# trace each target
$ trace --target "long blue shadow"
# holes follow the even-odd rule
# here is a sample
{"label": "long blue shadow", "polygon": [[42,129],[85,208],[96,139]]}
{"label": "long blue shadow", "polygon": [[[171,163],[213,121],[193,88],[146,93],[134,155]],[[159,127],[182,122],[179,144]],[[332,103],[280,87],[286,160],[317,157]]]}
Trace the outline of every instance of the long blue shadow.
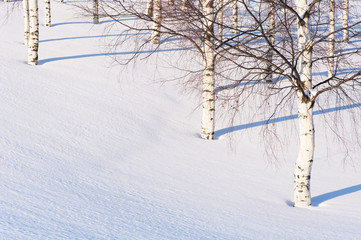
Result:
{"label": "long blue shadow", "polygon": [[322,203],[329,200],[342,196],[353,193],[359,191],[361,191],[361,184],[357,185],[342,189],[327,193],[314,197],[311,198],[311,202],[313,206],[318,206]]}
{"label": "long blue shadow", "polygon": [[226,85],[215,88],[215,91],[218,92],[222,91],[222,90],[234,88],[244,86],[248,86],[262,84],[273,84],[286,79],[286,77],[277,77],[279,78],[274,78],[272,79],[272,83],[266,83],[262,81],[243,81],[239,83],[231,84]]}
{"label": "long blue shadow", "polygon": [[[214,90],[217,92],[219,92],[226,89],[229,89],[237,87],[248,86],[260,84],[269,84],[262,81],[243,81],[243,82],[232,84],[230,84],[218,87]],[[357,73],[355,72],[361,71],[361,68],[349,68],[347,69],[339,69],[337,75],[336,73],[337,76],[347,74]],[[329,72],[325,71],[323,72],[317,72],[313,73],[313,76],[327,76]],[[276,78],[273,78],[272,80],[272,84],[276,83],[280,81],[286,80],[286,77],[280,77]]]}
{"label": "long blue shadow", "polygon": [[[359,71],[361,71],[361,68],[348,68],[346,69],[338,69],[337,72],[336,76],[338,76],[348,74],[354,74],[358,72]],[[325,72],[320,72],[312,73],[313,76],[323,76],[327,77],[328,75],[328,71],[323,71]]]}
{"label": "long blue shadow", "polygon": [[189,47],[187,48],[180,48],[168,49],[148,50],[138,51],[120,52],[108,53],[90,54],[76,55],[72,56],[60,57],[50,58],[41,60],[37,63],[40,65],[44,65],[43,64],[55,61],[65,60],[74,59],[78,59],[91,57],[108,56],[125,55],[144,54],[160,53],[164,52],[168,52],[186,50],[194,49],[194,47]]}
{"label": "long blue shadow", "polygon": [[91,22],[83,22],[77,21],[79,22],[70,22],[56,23],[55,23],[50,26],[54,27],[62,25],[66,25],[77,24],[94,24]]}
{"label": "long blue shadow", "polygon": [[[260,126],[274,123],[281,122],[298,118],[298,114],[292,114],[294,115],[284,116],[285,117],[272,118],[268,120],[266,120],[255,122],[225,128],[215,131],[214,136],[215,134],[215,138],[219,138],[219,137],[228,133],[238,131],[240,130],[252,128]],[[314,110],[313,115],[318,115],[337,111],[342,110],[350,109],[358,107],[361,107],[361,103],[357,103],[357,104],[348,105],[320,110],[315,111]]]}
{"label": "long blue shadow", "polygon": [[[52,24],[52,27],[54,27],[62,25],[66,25],[81,24],[93,24],[95,23],[88,21],[90,22],[84,21],[75,21],[73,22],[65,22]],[[100,21],[99,24],[107,23],[111,22],[126,21],[137,20],[138,18],[133,17],[131,18],[125,18],[114,20],[108,20]]]}
{"label": "long blue shadow", "polygon": [[126,34],[118,34],[100,35],[86,36],[68,37],[53,39],[47,39],[38,41],[40,42],[40,43],[56,41],[70,40],[81,39],[99,38],[106,37],[115,37],[124,36],[147,35],[151,33],[128,33]]}

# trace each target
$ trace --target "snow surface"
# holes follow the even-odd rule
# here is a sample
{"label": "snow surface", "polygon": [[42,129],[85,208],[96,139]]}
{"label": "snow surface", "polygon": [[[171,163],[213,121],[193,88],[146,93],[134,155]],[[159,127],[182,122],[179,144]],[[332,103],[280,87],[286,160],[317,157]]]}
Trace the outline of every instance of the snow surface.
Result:
{"label": "snow surface", "polygon": [[[78,17],[76,9],[68,3],[62,4],[52,1],[52,28],[46,28],[40,23],[40,65],[35,67],[26,65],[26,49],[23,43],[22,8],[12,10],[11,15],[2,22],[0,28],[0,171],[0,239],[232,239],[361,239],[361,181],[360,150],[352,153],[355,157],[353,164],[343,162],[344,149],[336,142],[325,138],[326,127],[317,127],[315,160],[312,175],[313,206],[305,209],[292,208],[292,175],[297,153],[297,141],[290,141],[276,165],[269,164],[260,145],[261,126],[243,125],[250,122],[237,123],[234,134],[237,140],[232,150],[229,146],[227,124],[217,123],[218,141],[207,141],[200,139],[200,110],[192,111],[199,103],[197,98],[180,94],[179,86],[172,83],[160,84],[153,80],[172,76],[172,69],[163,72],[150,61],[145,61],[126,71],[114,64],[106,49],[103,35],[105,23],[95,26],[86,17]],[[276,122],[278,131],[284,131],[297,120],[291,117],[286,121]],[[1,3],[1,19],[5,19],[8,3]],[[161,61],[169,52],[162,52],[155,57]],[[316,125],[321,116],[315,116]]]}

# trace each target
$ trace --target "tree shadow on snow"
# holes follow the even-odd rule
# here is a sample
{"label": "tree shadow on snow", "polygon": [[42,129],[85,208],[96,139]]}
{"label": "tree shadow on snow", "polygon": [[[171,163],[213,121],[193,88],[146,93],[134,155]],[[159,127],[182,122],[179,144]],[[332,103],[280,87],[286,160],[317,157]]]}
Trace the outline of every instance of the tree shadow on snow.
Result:
{"label": "tree shadow on snow", "polygon": [[[54,27],[64,25],[82,24],[93,24],[95,23],[88,21],[90,22],[82,21],[72,21],[74,22],[69,22],[55,23],[50,26]],[[100,21],[99,24],[107,23],[112,22],[118,22],[127,21],[136,20],[139,18],[131,17],[129,18],[125,18],[114,20],[108,20]]]}
{"label": "tree shadow on snow", "polygon": [[[239,131],[240,130],[252,128],[260,126],[274,123],[281,122],[298,118],[298,114],[294,114],[288,116],[273,118],[266,120],[255,122],[244,124],[239,125],[231,127],[224,128],[216,131],[215,132],[214,134],[216,139],[217,139],[221,136],[231,132]],[[361,103],[356,103],[358,104],[354,104],[343,106],[337,107],[314,111],[312,115],[318,115],[337,111],[355,108],[357,107],[361,107]]]}
{"label": "tree shadow on snow", "polygon": [[90,54],[76,55],[72,56],[58,57],[45,59],[39,60],[38,64],[41,65],[51,62],[56,61],[74,59],[86,58],[90,57],[109,56],[125,55],[144,54],[148,54],[165,52],[169,52],[176,51],[193,49],[193,47],[189,47],[187,48],[181,48],[167,49],[147,50],[138,51],[120,52],[106,53]]}
{"label": "tree shadow on snow", "polygon": [[359,191],[361,191],[361,184],[360,184],[358,185],[357,185],[349,187],[331,192],[327,193],[314,197],[311,198],[312,207],[313,206],[318,206],[322,203],[329,200],[342,196],[353,193]]}
{"label": "tree shadow on snow", "polygon": [[48,39],[40,40],[39,43],[51,42],[56,41],[72,40],[81,39],[99,38],[112,37],[126,36],[143,35],[149,35],[152,33],[129,33],[125,34],[117,34],[99,35],[82,36],[70,37],[58,38],[52,39]]}

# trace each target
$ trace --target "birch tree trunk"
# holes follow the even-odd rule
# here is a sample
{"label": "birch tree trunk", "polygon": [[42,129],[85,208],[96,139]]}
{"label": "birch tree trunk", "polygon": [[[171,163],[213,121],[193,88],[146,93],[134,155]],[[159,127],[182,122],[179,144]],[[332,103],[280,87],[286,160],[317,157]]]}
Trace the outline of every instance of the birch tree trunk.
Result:
{"label": "birch tree trunk", "polygon": [[334,61],[335,41],[335,33],[334,35],[335,29],[335,0],[329,0],[329,35],[328,40],[329,44],[328,49],[329,54],[328,63],[328,77],[332,77],[334,70]]}
{"label": "birch tree trunk", "polygon": [[99,0],[93,0],[93,22],[94,24],[98,24],[99,22]]}
{"label": "birch tree trunk", "polygon": [[309,100],[302,96],[302,93],[298,93],[298,112],[299,120],[300,148],[296,164],[294,175],[294,207],[306,207],[311,205],[310,183],[312,163],[313,163],[314,143],[314,135],[313,114],[313,110],[311,102]]}
{"label": "birch tree trunk", "polygon": [[311,71],[312,47],[310,30],[309,25],[309,13],[306,13],[307,4],[306,0],[296,0],[296,10],[301,19],[298,20],[297,35],[298,33],[298,48],[300,52],[300,59],[298,59],[298,64],[297,69],[300,75],[301,85],[301,89],[297,90],[300,139],[300,147],[294,174],[294,207],[306,207],[311,204],[310,185],[311,169],[313,161],[314,145],[314,137],[313,114],[312,104],[310,100],[310,94],[312,86]]}
{"label": "birch tree trunk", "polygon": [[188,5],[187,1],[189,0],[182,0],[182,9],[183,11],[187,11],[188,10],[187,3]]}
{"label": "birch tree trunk", "polygon": [[232,21],[232,31],[235,35],[238,31],[237,29],[238,27],[238,9],[237,0],[233,0],[233,4]]}
{"label": "birch tree trunk", "polygon": [[50,0],[44,0],[44,9],[45,25],[46,27],[50,27],[51,25],[51,11]]}
{"label": "birch tree trunk", "polygon": [[161,14],[162,9],[161,0],[154,0],[153,11],[154,19],[152,35],[152,40],[153,44],[159,44],[160,40],[160,32],[161,28],[162,12]]}
{"label": "birch tree trunk", "polygon": [[[274,6],[271,1],[268,5],[269,5],[270,12],[269,19],[269,29],[268,34],[269,40],[272,46],[274,46],[274,39],[275,19],[275,11]],[[273,51],[271,47],[269,47],[267,54],[267,58],[270,63],[267,65],[266,74],[265,80],[264,81],[269,83],[272,82],[272,65],[270,64],[272,62],[273,58]]]}
{"label": "birch tree trunk", "polygon": [[154,0],[148,0],[146,12],[145,14],[149,17],[151,17],[149,18],[153,17]]}
{"label": "birch tree trunk", "polygon": [[214,19],[214,0],[202,0],[202,10],[206,20],[204,27],[204,54],[203,61],[204,65],[203,76],[202,106],[203,110],[201,127],[202,127],[201,133],[201,137],[205,139],[214,139],[214,124],[215,102],[215,76],[214,72],[215,50],[213,35],[214,31],[213,25]]}
{"label": "birch tree trunk", "polygon": [[29,33],[30,29],[29,16],[29,0],[23,0],[23,4],[24,22],[24,42],[25,46],[28,46],[29,44]]}
{"label": "birch tree trunk", "polygon": [[346,43],[350,42],[349,41],[348,22],[349,6],[349,1],[347,0],[343,0],[343,13],[342,17],[343,35],[343,41]]}
{"label": "birch tree trunk", "polygon": [[224,0],[219,0],[218,5],[218,31],[217,38],[220,44],[222,42],[223,30],[223,12],[224,4]]}
{"label": "birch tree trunk", "polygon": [[30,34],[28,50],[28,64],[33,65],[37,65],[38,63],[38,47],[39,43],[38,41],[39,37],[38,24],[39,26],[38,15],[38,4],[37,0],[29,0],[29,8],[30,30]]}

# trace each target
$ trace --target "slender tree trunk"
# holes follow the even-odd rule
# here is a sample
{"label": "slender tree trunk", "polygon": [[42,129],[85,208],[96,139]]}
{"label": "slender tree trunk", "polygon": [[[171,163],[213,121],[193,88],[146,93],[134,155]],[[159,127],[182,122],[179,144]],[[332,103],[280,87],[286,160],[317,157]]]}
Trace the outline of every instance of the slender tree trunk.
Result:
{"label": "slender tree trunk", "polygon": [[28,46],[29,44],[29,34],[30,30],[29,15],[29,0],[23,0],[23,4],[24,20],[24,42],[25,46]]}
{"label": "slender tree trunk", "polygon": [[[270,10],[269,21],[269,27],[268,36],[272,46],[274,46],[274,39],[275,19],[275,11],[274,6],[271,1],[268,5]],[[272,65],[268,63],[267,67],[265,80],[264,81],[269,83],[272,82]],[[271,63],[273,59],[273,51],[271,47],[269,47],[267,54],[267,60]]]}
{"label": "slender tree trunk", "polygon": [[332,77],[333,76],[334,68],[334,62],[335,42],[335,33],[334,35],[335,29],[335,0],[329,0],[329,35],[328,40],[329,44],[328,49],[329,53],[328,64],[328,77]]}
{"label": "slender tree trunk", "polygon": [[188,9],[188,5],[187,7],[188,2],[187,4],[188,0],[182,0],[182,9],[183,11],[187,11]]}
{"label": "slender tree trunk", "polygon": [[223,12],[224,4],[224,0],[219,0],[218,5],[218,31],[217,38],[220,44],[222,42],[223,30]]}
{"label": "slender tree trunk", "polygon": [[38,63],[38,49],[39,41],[38,43],[39,38],[39,34],[38,27],[39,23],[38,18],[38,4],[37,0],[29,0],[29,7],[30,27],[30,34],[28,52],[28,64],[33,65],[37,65]]}
{"label": "slender tree trunk", "polygon": [[213,35],[214,37],[214,30],[213,26],[214,18],[214,0],[202,0],[202,7],[204,16],[206,16],[206,22],[204,26],[204,56],[203,63],[204,61],[203,80],[202,107],[203,107],[201,137],[205,139],[214,139],[214,124],[215,102],[215,76],[214,71],[215,63],[215,49]]}
{"label": "slender tree trunk", "polygon": [[93,0],[93,22],[94,24],[98,24],[99,22],[99,0]]}
{"label": "slender tree trunk", "polygon": [[311,102],[302,96],[302,93],[298,93],[298,109],[299,123],[300,147],[295,169],[294,176],[294,207],[306,207],[311,205],[310,183],[312,163],[313,163],[314,143],[314,135],[313,114],[313,110]]}
{"label": "slender tree trunk", "polygon": [[314,137],[313,114],[312,104],[310,100],[310,94],[312,86],[312,74],[311,69],[312,51],[311,36],[310,32],[308,14],[306,14],[307,4],[306,0],[295,0],[298,15],[303,19],[298,19],[298,26],[297,30],[298,38],[298,48],[300,52],[300,59],[298,59],[298,72],[300,76],[302,90],[297,91],[298,104],[300,147],[294,174],[294,207],[305,207],[311,205],[310,183],[311,169],[313,161],[314,145]]}
{"label": "slender tree trunk", "polygon": [[346,43],[350,42],[349,41],[348,21],[349,7],[349,1],[347,0],[343,0],[343,6],[342,25],[344,29],[343,30],[343,41]]}
{"label": "slender tree trunk", "polygon": [[51,9],[50,0],[44,0],[44,6],[45,10],[44,8],[45,25],[46,27],[50,27],[51,25]]}
{"label": "slender tree trunk", "polygon": [[151,17],[149,18],[153,17],[154,1],[155,0],[148,0],[146,12],[145,14],[149,17]]}
{"label": "slender tree trunk", "polygon": [[155,44],[159,44],[160,42],[160,35],[162,16],[162,9],[161,0],[154,0],[153,12],[154,18],[153,28],[152,35],[152,42]]}
{"label": "slender tree trunk", "polygon": [[237,0],[233,0],[233,4],[232,21],[232,31],[235,35],[238,31],[237,29],[238,27],[238,9]]}

